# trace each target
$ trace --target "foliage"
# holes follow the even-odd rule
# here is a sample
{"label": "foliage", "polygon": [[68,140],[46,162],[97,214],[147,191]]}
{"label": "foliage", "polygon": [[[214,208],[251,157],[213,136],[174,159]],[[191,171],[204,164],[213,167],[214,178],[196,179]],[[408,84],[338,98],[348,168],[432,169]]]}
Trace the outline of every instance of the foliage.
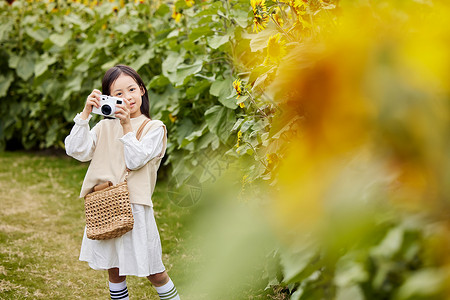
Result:
{"label": "foliage", "polygon": [[[261,156],[274,157],[270,175],[276,183],[272,192],[267,198],[282,244],[276,251],[280,258],[281,277],[272,272],[268,285],[281,285],[292,299],[448,299],[448,256],[429,251],[437,241],[447,250],[448,213],[449,171],[448,153],[450,145],[445,137],[449,135],[448,64],[448,47],[441,42],[449,37],[448,16],[450,12],[448,5],[438,0],[434,4],[412,1],[285,1],[269,2],[252,0],[255,36],[251,38],[250,47],[253,57],[237,65],[250,72],[241,78],[250,98],[256,101],[274,101],[278,109],[271,123],[268,147],[260,147]],[[277,131],[283,135],[282,139],[274,139]]]}
{"label": "foliage", "polygon": [[[0,141],[3,147],[18,137],[25,148],[56,146],[61,143],[71,126],[71,118],[80,110],[90,89],[98,88],[104,71],[118,62],[131,65],[141,74],[150,91],[152,117],[163,120],[169,128],[168,163],[179,184],[193,176],[201,183],[216,182],[227,168],[233,179],[224,185],[226,190],[236,190],[241,203],[269,210],[268,222],[279,240],[265,251],[271,258],[260,281],[279,298],[307,299],[441,299],[448,296],[448,210],[449,176],[448,143],[449,129],[448,72],[448,6],[437,0],[434,7],[425,1],[278,0],[201,1],[179,0],[172,5],[157,2],[97,3],[14,2],[12,6],[2,5],[1,49],[0,121]],[[268,238],[253,226],[262,218],[257,214],[251,218],[242,217],[231,226],[246,242],[249,236],[258,235],[265,247]],[[242,257],[252,257],[250,251],[258,247],[242,241]],[[220,265],[225,275],[228,271],[225,259]],[[216,251],[226,250],[226,241]],[[223,219],[230,221],[219,212],[218,219]],[[432,250],[437,244],[443,252]]]}
{"label": "foliage", "polygon": [[[209,166],[200,166],[199,153],[225,152],[219,146],[233,147],[237,138],[230,132],[240,112],[238,106],[232,98],[232,68],[231,39],[243,31],[249,20],[246,0],[231,4],[226,1],[198,1],[194,6],[192,1],[178,1],[173,6],[163,3],[141,1],[122,4],[107,2],[91,5],[76,2],[30,1],[15,1],[10,7],[2,1],[0,14],[3,20],[0,39],[2,44],[0,69],[2,74],[0,94],[1,100],[0,144],[3,149],[8,144],[18,143],[27,149],[36,148],[63,147],[62,142],[72,125],[72,119],[82,108],[87,95],[94,88],[99,88],[104,71],[118,63],[128,64],[138,71],[149,89],[152,117],[164,121],[169,129],[168,158],[166,164],[173,165],[173,176],[182,176],[184,170],[196,167],[197,176],[203,181],[219,174],[207,173]],[[178,18],[172,18],[176,10]]]}

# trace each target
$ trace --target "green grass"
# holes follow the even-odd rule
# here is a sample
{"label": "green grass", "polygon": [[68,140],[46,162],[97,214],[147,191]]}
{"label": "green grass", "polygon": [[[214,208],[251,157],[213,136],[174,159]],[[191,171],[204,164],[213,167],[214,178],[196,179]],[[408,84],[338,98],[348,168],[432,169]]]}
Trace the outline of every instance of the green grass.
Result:
{"label": "green grass", "polygon": [[[0,153],[0,299],[109,299],[107,284],[107,272],[91,270],[87,263],[78,260],[84,224],[84,213],[83,200],[78,197],[81,185],[88,165],[67,157],[49,156],[19,152]],[[184,235],[184,222],[190,213],[189,209],[179,207],[171,203],[167,195],[167,182],[158,180],[153,197],[155,216],[159,228],[163,251],[163,261],[171,277],[180,289],[189,274],[185,267],[192,258],[187,255],[182,242]],[[147,279],[129,276],[127,280],[131,299],[158,299],[155,291]]]}

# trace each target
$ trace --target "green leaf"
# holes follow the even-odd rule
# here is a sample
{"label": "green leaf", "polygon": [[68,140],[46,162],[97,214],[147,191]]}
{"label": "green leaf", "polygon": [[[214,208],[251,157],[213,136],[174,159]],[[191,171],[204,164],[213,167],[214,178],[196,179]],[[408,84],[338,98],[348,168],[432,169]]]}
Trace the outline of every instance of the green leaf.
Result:
{"label": "green leaf", "polygon": [[169,13],[170,13],[171,10],[170,10],[169,6],[165,4],[161,4],[155,12],[154,15],[157,16],[163,17],[165,15]]}
{"label": "green leaf", "polygon": [[235,10],[233,14],[234,19],[239,26],[243,28],[247,28],[248,26],[249,15],[249,11],[239,10]]}
{"label": "green leaf", "polygon": [[205,118],[209,128],[211,132],[215,133],[219,138],[223,142],[227,142],[226,141],[231,133],[231,130],[235,121],[234,111],[222,106],[216,105],[208,109],[205,113]]}
{"label": "green leaf", "polygon": [[13,27],[13,23],[9,21],[2,20],[2,22],[6,22],[5,23],[0,25],[0,40],[2,40],[7,37],[9,33]]}
{"label": "green leaf", "polygon": [[204,90],[208,88],[210,86],[210,82],[207,80],[202,80],[198,82],[193,86],[189,87],[186,91],[186,96],[188,99],[192,99],[196,97],[200,94],[204,92]]}
{"label": "green leaf", "polygon": [[196,140],[208,131],[207,124],[204,124],[204,126],[198,130],[197,130],[193,132],[189,135],[183,139],[182,143],[180,144],[179,148],[182,148]]}
{"label": "green leaf", "polygon": [[55,33],[51,34],[50,37],[50,41],[61,48],[64,47],[71,38],[72,37],[72,33],[70,30],[66,30],[65,32],[61,34]]}
{"label": "green leaf", "polygon": [[269,38],[273,35],[277,33],[276,29],[267,28],[267,29],[260,32],[256,34],[243,34],[242,38],[251,39],[250,44],[251,50],[252,52],[256,52],[261,50],[267,47],[267,45]]}
{"label": "green leaf", "polygon": [[228,78],[224,80],[217,80],[211,85],[210,92],[211,95],[218,97],[220,103],[224,105],[224,106],[228,108],[234,109],[238,106],[237,105],[233,99],[235,98],[229,96],[234,94],[233,93],[234,89],[232,85],[233,82],[231,78]]}
{"label": "green leaf", "polygon": [[10,68],[16,69],[20,59],[20,56],[12,54],[11,54],[8,61],[8,64]]}
{"label": "green leaf", "polygon": [[310,268],[313,270],[307,270],[312,266],[311,262],[317,254],[314,248],[308,247],[304,247],[301,249],[296,250],[296,252],[284,251],[280,253],[280,262],[283,269],[284,281],[285,283],[296,282],[301,279],[312,274],[315,268]]}
{"label": "green leaf", "polygon": [[101,69],[105,71],[111,68],[116,65],[119,61],[116,57],[115,59],[109,60],[102,65],[101,68]]}
{"label": "green leaf", "polygon": [[136,61],[129,65],[133,68],[133,69],[137,71],[144,65],[148,63],[150,59],[154,57],[154,50],[152,49],[146,49],[137,59]]}
{"label": "green leaf", "polygon": [[355,300],[364,300],[365,298],[363,293],[358,285],[351,285],[353,286],[338,287],[337,290],[336,300],[346,300],[350,299]]}
{"label": "green leaf", "polygon": [[207,25],[200,27],[199,27],[192,29],[191,34],[190,32],[189,39],[192,41],[194,41],[201,37],[205,37],[213,34],[213,32],[210,27],[212,25],[208,24]]}
{"label": "green leaf", "polygon": [[125,35],[126,34],[131,31],[131,26],[126,23],[119,25],[118,26],[114,28],[114,30]]}
{"label": "green leaf", "polygon": [[388,232],[385,237],[380,244],[376,247],[372,249],[371,254],[375,256],[384,257],[391,257],[397,253],[400,249],[403,241],[404,230],[400,227],[395,227]]}
{"label": "green leaf", "polygon": [[238,119],[234,125],[233,124],[232,131],[236,131],[242,123],[244,120],[244,118],[239,118],[241,119]]}
{"label": "green leaf", "polygon": [[447,283],[448,279],[448,271],[441,269],[433,269],[429,268],[420,270],[412,274],[399,289],[397,299],[401,300],[414,299],[429,299],[433,296],[437,296],[439,292],[443,293],[443,290]]}
{"label": "green leaf", "polygon": [[48,66],[49,66],[57,61],[57,58],[55,57],[49,57],[47,51],[40,59],[35,65],[34,69],[34,73],[36,77],[38,77],[44,73],[46,70],[47,72]]}
{"label": "green leaf", "polygon": [[229,41],[230,35],[228,34],[223,36],[215,35],[207,38],[208,45],[213,49],[217,49],[218,48]]}
{"label": "green leaf", "polygon": [[258,77],[254,83],[252,89],[254,89],[258,86],[264,83],[266,79],[268,76],[267,72],[266,74],[264,74]]}
{"label": "green leaf", "polygon": [[163,75],[156,75],[158,76],[154,76],[150,82],[148,88],[161,87],[163,87],[169,84],[170,82],[168,78]]}
{"label": "green leaf", "polygon": [[203,60],[199,59],[195,63],[191,65],[187,65],[183,64],[179,66],[178,66],[174,82],[176,86],[181,85],[182,85],[187,76],[193,75],[200,72],[202,70],[203,64]]}
{"label": "green leaf", "polygon": [[26,34],[37,41],[42,42],[44,42],[49,36],[48,30],[41,28],[34,30],[28,27],[25,29]]}
{"label": "green leaf", "polygon": [[34,61],[31,57],[27,55],[28,56],[21,57],[18,62],[16,70],[18,76],[22,78],[23,80],[27,80],[33,75],[34,71]]}
{"label": "green leaf", "polygon": [[3,97],[7,95],[7,92],[10,86],[10,85],[14,78],[13,74],[10,71],[6,76],[2,75],[0,75],[0,97]]}
{"label": "green leaf", "polygon": [[176,134],[177,136],[177,143],[180,144],[182,143],[183,139],[190,135],[195,129],[193,122],[189,118],[185,118],[181,121],[180,122],[180,126],[177,128],[179,128]]}
{"label": "green leaf", "polygon": [[169,77],[169,73],[171,72],[175,72],[175,71],[180,64],[184,61],[184,53],[170,52],[162,64],[162,73],[167,77]]}

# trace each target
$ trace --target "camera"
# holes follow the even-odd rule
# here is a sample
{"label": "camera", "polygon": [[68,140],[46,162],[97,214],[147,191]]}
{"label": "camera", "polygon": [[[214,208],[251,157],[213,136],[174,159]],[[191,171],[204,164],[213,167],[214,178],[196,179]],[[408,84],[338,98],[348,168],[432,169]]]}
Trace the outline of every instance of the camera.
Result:
{"label": "camera", "polygon": [[106,117],[110,117],[115,118],[116,105],[118,104],[122,104],[123,103],[123,99],[116,97],[109,96],[105,95],[101,95],[100,98],[100,107],[98,108],[97,109],[94,105],[92,112],[96,114],[102,115]]}

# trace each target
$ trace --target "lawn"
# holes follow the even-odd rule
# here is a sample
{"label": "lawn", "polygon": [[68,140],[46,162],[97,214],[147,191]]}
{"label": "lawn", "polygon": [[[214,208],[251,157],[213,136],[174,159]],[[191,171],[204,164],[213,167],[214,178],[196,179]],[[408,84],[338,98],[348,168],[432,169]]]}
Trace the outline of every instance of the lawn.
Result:
{"label": "lawn", "polygon": [[[78,258],[84,225],[84,215],[83,200],[78,197],[82,181],[88,165],[60,155],[47,155],[19,152],[0,153],[0,299],[109,299],[106,271],[94,271],[84,262],[80,262]],[[190,208],[183,208],[172,203],[167,195],[167,182],[158,180],[153,197],[155,208],[155,215],[162,241],[164,263],[171,277],[181,291],[186,272],[179,262],[189,260],[183,245],[184,223],[190,212]],[[131,299],[158,299],[157,295],[146,278],[130,277],[127,280]]]}

